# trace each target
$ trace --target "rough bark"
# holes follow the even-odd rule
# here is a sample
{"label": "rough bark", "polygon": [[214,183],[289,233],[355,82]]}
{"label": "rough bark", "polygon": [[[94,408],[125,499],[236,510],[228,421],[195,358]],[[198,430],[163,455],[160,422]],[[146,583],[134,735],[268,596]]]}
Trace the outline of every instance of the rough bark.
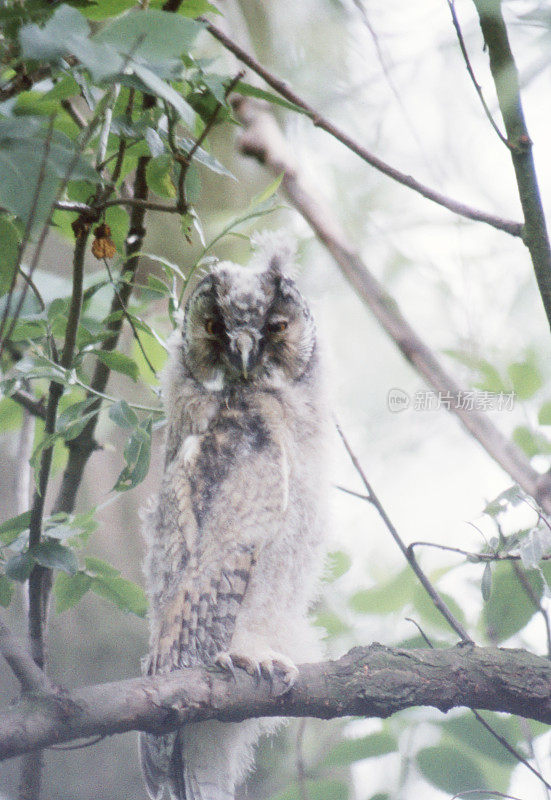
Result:
{"label": "rough bark", "polygon": [[0,715],[0,760],[54,744],[96,735],[105,736],[135,730],[166,732],[186,722],[215,718],[225,721],[236,721],[259,716],[282,716],[330,718],[352,715],[384,718],[409,707],[427,705],[446,711],[457,706],[507,712],[551,724],[551,661],[522,650],[487,648],[464,645],[446,649],[425,649],[405,650],[374,644],[368,647],[356,647],[337,661],[301,665],[296,684],[291,691],[281,694],[263,678],[259,683],[238,669],[235,679],[217,670],[186,669],[164,676],[133,679],[83,688],[70,693],[29,693]]}

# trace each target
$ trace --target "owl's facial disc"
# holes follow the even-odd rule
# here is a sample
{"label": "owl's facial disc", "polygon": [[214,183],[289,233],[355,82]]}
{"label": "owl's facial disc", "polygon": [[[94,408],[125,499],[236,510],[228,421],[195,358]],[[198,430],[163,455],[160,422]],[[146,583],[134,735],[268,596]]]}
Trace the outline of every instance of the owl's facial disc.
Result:
{"label": "owl's facial disc", "polygon": [[269,271],[259,273],[225,262],[199,284],[188,305],[183,331],[187,364],[196,379],[209,389],[221,390],[240,383],[252,384],[257,381],[279,384],[281,380],[299,378],[303,373],[312,353],[315,340],[312,318],[294,283],[289,279],[273,274]]}

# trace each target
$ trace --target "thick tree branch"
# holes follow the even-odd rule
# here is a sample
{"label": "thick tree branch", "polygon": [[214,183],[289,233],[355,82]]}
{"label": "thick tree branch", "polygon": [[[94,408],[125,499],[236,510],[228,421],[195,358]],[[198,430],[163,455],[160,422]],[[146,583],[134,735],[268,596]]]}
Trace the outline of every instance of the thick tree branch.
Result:
{"label": "thick tree branch", "polygon": [[484,223],[518,237],[523,237],[523,225],[514,221],[500,218],[452,199],[434,190],[418,181],[410,175],[404,173],[388,164],[372,153],[335,125],[324,117],[298,95],[283,81],[271,73],[223,32],[204,18],[199,18],[205,25],[207,29],[220,43],[257,74],[283,97],[299,108],[311,119],[315,126],[324,130],[343,144],[368,164],[397,182],[415,191],[430,200],[461,216]]}
{"label": "thick tree branch", "polygon": [[459,402],[465,391],[443,367],[432,350],[406,320],[397,304],[367,267],[339,227],[334,214],[324,204],[319,192],[311,190],[307,185],[272,114],[254,100],[239,98],[233,105],[244,128],[239,141],[242,154],[254,157],[276,175],[283,173],[283,187],[292,204],[306,220],[330,253],[357,294],[370,309],[387,334],[392,338],[404,356],[433,389],[452,398],[447,409],[458,417],[468,431],[506,472],[547,511],[551,511],[551,479],[536,472],[520,449],[500,432],[486,414]]}
{"label": "thick tree branch", "polygon": [[374,644],[368,647],[356,647],[337,661],[302,665],[296,684],[288,694],[276,695],[264,678],[258,683],[239,669],[235,679],[217,670],[184,669],[168,675],[134,679],[88,687],[63,695],[27,695],[16,706],[6,709],[0,718],[0,760],[55,744],[95,735],[109,735],[135,730],[163,733],[188,722],[214,718],[226,721],[237,721],[256,716],[309,716],[325,719],[352,715],[385,718],[403,709],[426,705],[445,711],[458,706],[507,712],[551,724],[551,662],[522,650],[475,647],[470,644],[447,649],[405,650]]}
{"label": "thick tree branch", "polygon": [[518,75],[501,9],[501,0],[474,0],[489,56],[490,66],[505,127],[525,223],[523,238],[531,257],[540,293],[548,320],[551,326],[551,250],[532,152],[532,144],[525,121],[520,94]]}

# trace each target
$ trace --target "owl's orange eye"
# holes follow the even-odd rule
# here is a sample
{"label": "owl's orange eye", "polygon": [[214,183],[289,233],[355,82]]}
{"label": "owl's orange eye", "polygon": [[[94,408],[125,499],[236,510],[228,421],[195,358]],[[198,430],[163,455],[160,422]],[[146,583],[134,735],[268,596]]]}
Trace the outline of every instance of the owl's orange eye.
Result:
{"label": "owl's orange eye", "polygon": [[281,333],[286,330],[288,326],[288,322],[284,320],[280,320],[275,322],[268,324],[268,331],[271,333]]}
{"label": "owl's orange eye", "polygon": [[205,328],[206,332],[210,335],[215,335],[217,331],[217,324],[216,320],[212,319],[207,319],[205,323]]}

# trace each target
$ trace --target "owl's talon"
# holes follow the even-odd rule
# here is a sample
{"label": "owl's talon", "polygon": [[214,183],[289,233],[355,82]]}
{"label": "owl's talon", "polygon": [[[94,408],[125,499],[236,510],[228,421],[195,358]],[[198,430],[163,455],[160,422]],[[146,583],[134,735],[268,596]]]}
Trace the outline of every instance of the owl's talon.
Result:
{"label": "owl's talon", "polygon": [[237,680],[234,665],[232,657],[229,653],[225,652],[219,652],[214,659],[214,663],[218,666],[223,670],[229,672],[236,683]]}

